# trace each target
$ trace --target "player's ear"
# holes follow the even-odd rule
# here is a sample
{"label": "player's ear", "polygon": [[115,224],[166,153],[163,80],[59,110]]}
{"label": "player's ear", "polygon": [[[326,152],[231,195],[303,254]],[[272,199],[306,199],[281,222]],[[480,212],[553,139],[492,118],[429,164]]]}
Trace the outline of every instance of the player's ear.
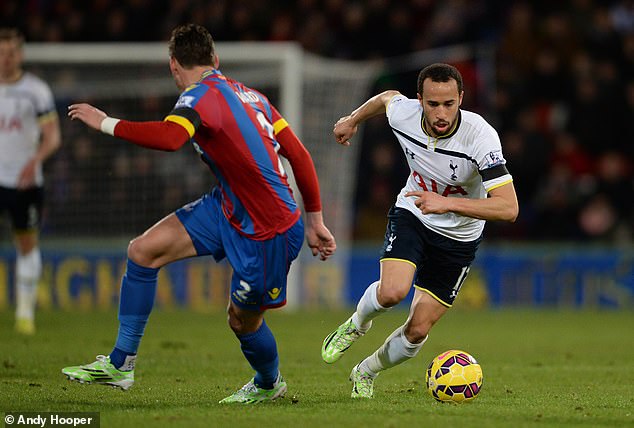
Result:
{"label": "player's ear", "polygon": [[217,54],[214,54],[212,59],[213,61],[213,67],[216,69],[220,68],[219,67],[219,58]]}
{"label": "player's ear", "polygon": [[458,105],[461,106],[463,99],[464,91],[462,91],[459,95],[459,101]]}

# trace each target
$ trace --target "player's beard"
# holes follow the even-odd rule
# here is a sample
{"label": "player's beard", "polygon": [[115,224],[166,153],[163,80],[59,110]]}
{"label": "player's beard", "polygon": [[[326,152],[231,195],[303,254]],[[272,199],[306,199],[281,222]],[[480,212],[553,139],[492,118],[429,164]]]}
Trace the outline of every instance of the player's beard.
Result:
{"label": "player's beard", "polygon": [[[438,121],[434,123],[431,127],[434,133],[437,137],[441,137],[446,135],[450,132],[451,128],[452,130],[453,122],[445,122],[447,121],[439,122]],[[439,126],[443,126],[442,130],[437,127]]]}

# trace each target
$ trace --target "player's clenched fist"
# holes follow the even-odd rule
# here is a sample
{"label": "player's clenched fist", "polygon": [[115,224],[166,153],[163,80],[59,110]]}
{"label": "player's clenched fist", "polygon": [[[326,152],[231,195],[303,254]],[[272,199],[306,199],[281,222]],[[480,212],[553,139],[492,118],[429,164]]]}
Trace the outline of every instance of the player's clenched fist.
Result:
{"label": "player's clenched fist", "polygon": [[343,145],[348,146],[350,145],[349,139],[357,133],[358,125],[351,116],[346,116],[339,119],[336,123],[333,130],[336,142]]}

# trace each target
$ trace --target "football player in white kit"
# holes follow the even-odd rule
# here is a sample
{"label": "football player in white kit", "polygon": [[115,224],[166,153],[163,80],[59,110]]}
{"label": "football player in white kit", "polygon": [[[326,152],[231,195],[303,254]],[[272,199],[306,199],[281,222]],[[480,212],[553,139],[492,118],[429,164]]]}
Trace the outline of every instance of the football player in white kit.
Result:
{"label": "football player in white kit", "polygon": [[16,331],[25,334],[35,333],[34,315],[36,302],[36,289],[41,271],[41,258],[38,243],[38,233],[43,201],[43,183],[42,164],[60,145],[59,123],[51,90],[45,82],[22,69],[23,53],[23,37],[16,29],[0,29],[0,214],[8,213],[11,219],[17,253],[15,274],[16,292]]}
{"label": "football player in white kit", "polygon": [[386,113],[389,124],[402,148],[410,168],[410,175],[389,213],[386,233],[381,255],[380,279],[369,286],[360,300],[353,315],[324,339],[321,356],[327,364],[336,362],[350,346],[370,329],[374,318],[401,302],[414,284],[415,290],[408,319],[389,336],[381,347],[354,367],[350,376],[353,398],[372,398],[375,377],[381,372],[414,357],[424,344],[432,327],[452,305],[466,277],[479,245],[486,220],[515,221],[519,208],[511,176],[507,170],[497,132],[478,114],[460,109],[464,93],[462,77],[456,68],[447,64],[432,64],[421,71],[418,78],[417,99],[408,99],[397,91],[389,90],[371,98],[349,115],[341,118],[334,126],[335,141],[348,146],[360,123],[375,115]]}

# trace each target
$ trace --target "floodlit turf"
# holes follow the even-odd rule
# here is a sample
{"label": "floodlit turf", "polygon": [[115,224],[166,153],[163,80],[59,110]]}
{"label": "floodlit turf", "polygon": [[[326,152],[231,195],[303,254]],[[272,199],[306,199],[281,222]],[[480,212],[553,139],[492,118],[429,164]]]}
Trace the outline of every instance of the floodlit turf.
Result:
{"label": "floodlit turf", "polygon": [[[634,426],[634,311],[489,310],[475,311],[453,309],[439,323],[417,358],[380,375],[375,384],[374,400],[351,401],[348,377],[351,367],[374,350],[407,316],[400,310],[379,317],[372,330],[332,366],[321,362],[320,347],[323,337],[348,317],[348,312],[271,312],[266,320],[277,335],[283,373],[290,387],[285,399],[253,406],[219,405],[218,401],[244,384],[253,376],[225,322],[225,315],[156,311],[151,317],[137,362],[136,385],[127,393],[104,386],[89,386],[68,382],[59,370],[65,366],[92,362],[96,354],[109,352],[116,336],[116,313],[71,313],[51,312],[38,314],[38,333],[30,339],[13,333],[12,312],[0,312],[0,411],[100,411],[101,427],[301,427],[441,427],[454,426],[487,427],[617,427]],[[465,349],[477,358],[484,371],[484,385],[481,394],[473,403],[456,405],[436,403],[424,390],[424,371],[429,361],[441,352],[453,348]]]}

